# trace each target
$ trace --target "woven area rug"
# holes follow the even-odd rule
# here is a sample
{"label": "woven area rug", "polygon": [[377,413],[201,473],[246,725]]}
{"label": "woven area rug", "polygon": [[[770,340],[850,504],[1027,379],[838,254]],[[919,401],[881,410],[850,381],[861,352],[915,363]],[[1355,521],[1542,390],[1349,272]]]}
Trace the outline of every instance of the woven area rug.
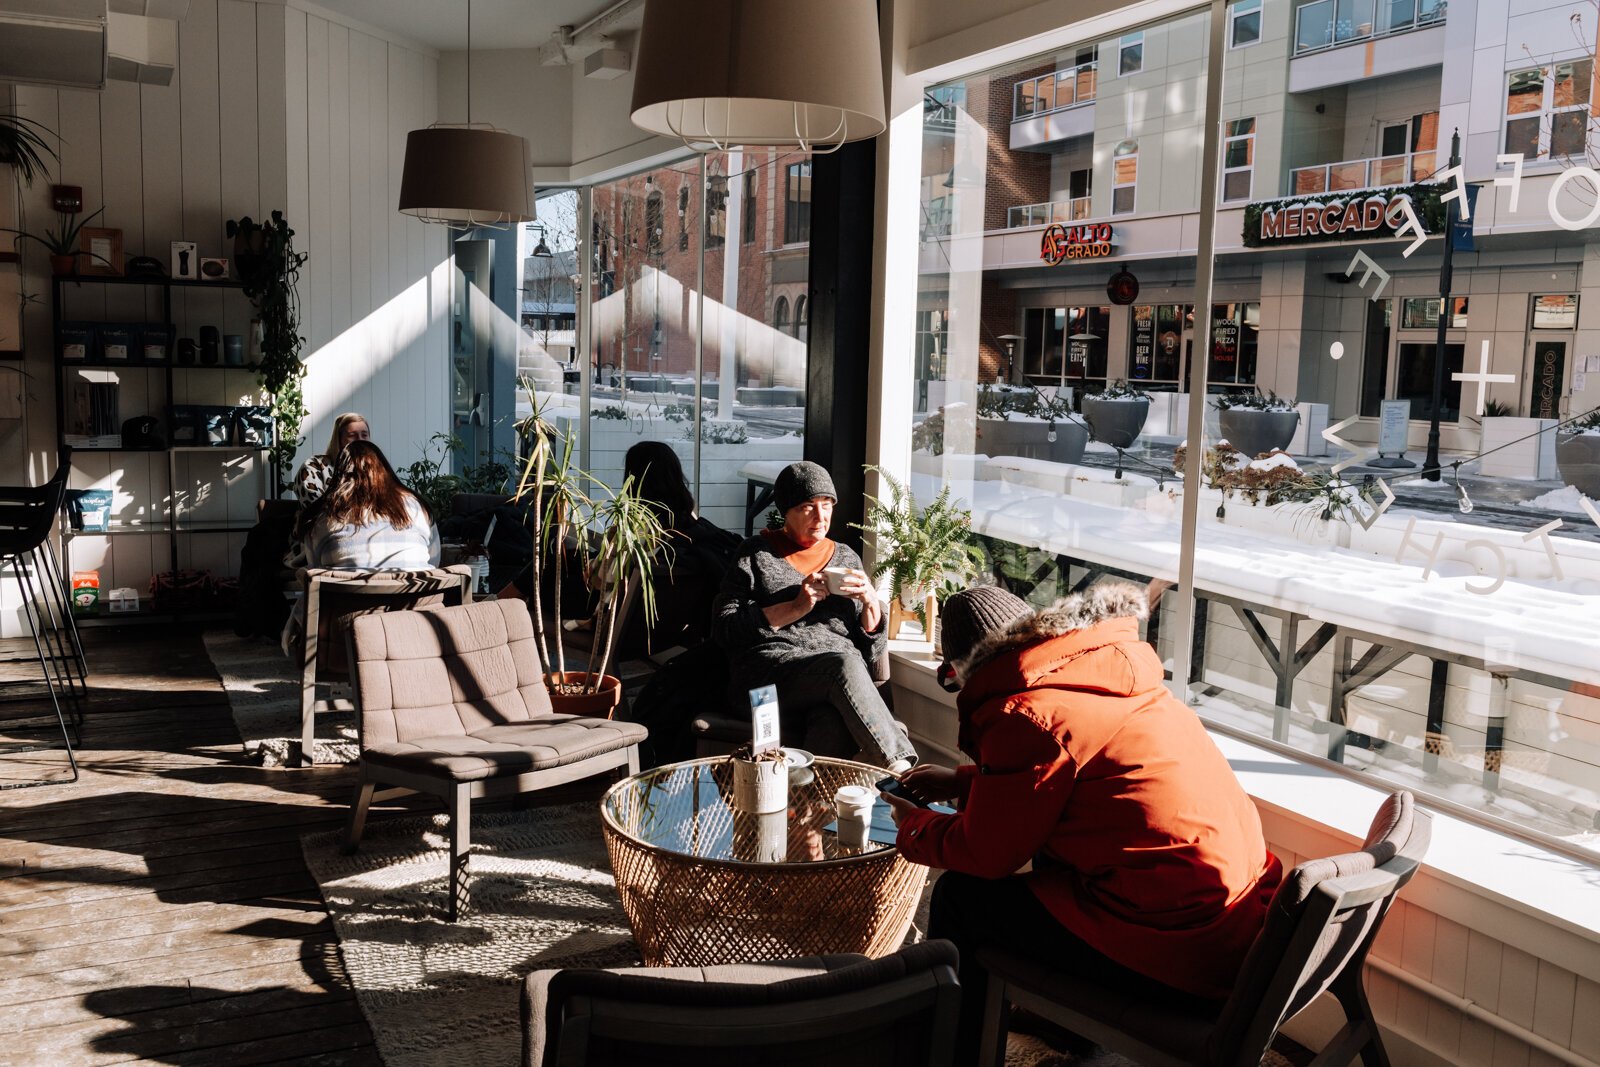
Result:
{"label": "woven area rug", "polygon": [[[258,638],[243,639],[228,631],[210,630],[204,634],[205,647],[228,695],[231,711],[247,757],[266,766],[286,766],[300,747],[300,684],[298,673],[276,643]],[[317,715],[316,761],[320,763],[346,763],[358,758],[354,718],[351,713],[334,711]]]}
{"label": "woven area rug", "polygon": [[[305,859],[322,892],[339,937],[347,973],[388,1067],[441,1067],[468,1062],[478,1067],[514,1067],[520,1055],[519,997],[523,977],[540,968],[632,966],[641,962],[616,892],[594,801],[473,817],[472,912],[455,925],[442,921],[447,869],[444,815],[382,819],[370,824],[357,855],[341,856],[334,831],[302,838]],[[1014,1034],[1008,1044],[1007,1067],[1132,1067],[1128,1061],[1109,1052],[1075,1059],[1028,1035]],[[911,937],[925,926],[927,895]],[[1270,1056],[1263,1063],[1287,1067],[1287,1062]]]}

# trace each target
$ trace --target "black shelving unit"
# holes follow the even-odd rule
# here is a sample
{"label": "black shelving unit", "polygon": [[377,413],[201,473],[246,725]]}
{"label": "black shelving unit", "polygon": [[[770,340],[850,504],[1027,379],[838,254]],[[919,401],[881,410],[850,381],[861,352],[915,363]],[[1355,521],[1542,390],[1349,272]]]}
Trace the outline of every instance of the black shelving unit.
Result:
{"label": "black shelving unit", "polygon": [[[156,277],[73,275],[52,277],[52,350],[56,371],[57,443],[66,444],[66,404],[68,373],[80,370],[162,371],[164,406],[170,410],[177,374],[234,370],[254,373],[257,364],[178,364],[176,357],[178,331],[173,312],[173,289],[188,288],[242,292],[243,283],[232,279],[210,281]],[[147,319],[145,324],[166,325],[172,338],[165,361],[158,362],[135,359],[119,360],[63,358],[61,328],[66,321],[65,304],[68,290],[85,286],[138,287],[144,290],[160,289],[160,319]],[[167,540],[169,570],[178,571],[179,536],[240,533],[251,527],[237,523],[183,523],[177,513],[176,491],[176,458],[179,453],[256,454],[264,475],[263,496],[276,496],[276,471],[267,458],[268,448],[249,446],[172,446],[170,417],[160,418],[168,444],[160,449],[72,444],[74,453],[163,453],[166,457],[165,520],[155,522],[114,524],[106,530],[74,530],[69,527],[63,531],[64,566],[71,575],[71,541],[80,537],[129,535],[164,536]],[[140,611],[111,613],[103,600],[98,611],[78,618],[83,625],[168,621],[179,617],[193,619],[213,614],[210,609],[157,612],[143,593]]]}

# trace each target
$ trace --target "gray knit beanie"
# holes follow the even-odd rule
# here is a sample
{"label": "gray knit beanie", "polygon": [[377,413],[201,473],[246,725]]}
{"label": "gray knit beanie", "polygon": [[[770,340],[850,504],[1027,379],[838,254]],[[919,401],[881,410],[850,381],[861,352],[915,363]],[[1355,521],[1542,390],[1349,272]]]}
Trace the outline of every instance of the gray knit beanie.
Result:
{"label": "gray knit beanie", "polygon": [[837,501],[837,493],[828,471],[820,465],[809,461],[799,461],[788,466],[779,474],[774,484],[774,503],[780,514],[817,496],[824,496]]}
{"label": "gray knit beanie", "polygon": [[997,586],[978,586],[952,595],[943,604],[940,620],[940,635],[945,661],[953,665],[962,664],[985,639],[1003,632],[1018,620],[1032,616],[1035,612],[1024,600]]}

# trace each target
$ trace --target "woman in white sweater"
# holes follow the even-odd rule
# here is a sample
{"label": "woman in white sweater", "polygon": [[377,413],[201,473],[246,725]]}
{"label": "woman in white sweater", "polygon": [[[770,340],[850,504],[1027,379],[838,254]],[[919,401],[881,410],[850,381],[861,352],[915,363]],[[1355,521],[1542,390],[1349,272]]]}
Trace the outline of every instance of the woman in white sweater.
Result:
{"label": "woman in white sweater", "polygon": [[349,443],[339,455],[329,489],[303,515],[299,532],[310,566],[362,570],[425,570],[437,565],[440,558],[439,534],[424,504],[400,482],[379,448],[369,441],[359,440]]}

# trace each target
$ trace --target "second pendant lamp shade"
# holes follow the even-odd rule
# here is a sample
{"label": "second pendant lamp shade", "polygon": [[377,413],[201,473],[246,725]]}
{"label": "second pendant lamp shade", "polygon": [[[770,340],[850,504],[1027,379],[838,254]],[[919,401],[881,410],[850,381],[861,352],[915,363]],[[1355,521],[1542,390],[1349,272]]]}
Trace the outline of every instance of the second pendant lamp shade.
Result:
{"label": "second pendant lamp shade", "polygon": [[467,226],[505,225],[533,220],[531,169],[526,139],[488,126],[456,126],[440,124],[408,132],[398,210],[428,221]]}
{"label": "second pendant lamp shade", "polygon": [[677,138],[700,150],[738,145],[830,150],[845,142],[875,137],[885,129],[885,106],[876,4],[871,0],[648,0],[640,35],[632,101],[632,122],[646,131]]}

